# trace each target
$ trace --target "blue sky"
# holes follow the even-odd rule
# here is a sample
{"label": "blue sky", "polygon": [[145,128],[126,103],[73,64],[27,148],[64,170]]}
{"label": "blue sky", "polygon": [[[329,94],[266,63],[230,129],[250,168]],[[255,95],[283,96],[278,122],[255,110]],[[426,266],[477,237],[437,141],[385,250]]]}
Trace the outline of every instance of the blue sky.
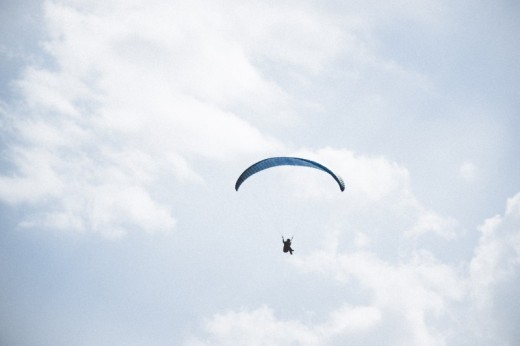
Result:
{"label": "blue sky", "polygon": [[[461,345],[512,345],[520,343],[518,303],[520,248],[520,94],[519,6],[513,1],[278,1],[53,1],[3,1],[0,13],[0,149],[0,277],[0,342],[11,345],[296,345]],[[251,178],[236,192],[233,184],[242,170],[264,157],[288,155],[316,159],[343,177],[348,188],[340,194],[331,178],[308,169],[280,168]],[[281,235],[294,236],[294,256],[281,252]]]}

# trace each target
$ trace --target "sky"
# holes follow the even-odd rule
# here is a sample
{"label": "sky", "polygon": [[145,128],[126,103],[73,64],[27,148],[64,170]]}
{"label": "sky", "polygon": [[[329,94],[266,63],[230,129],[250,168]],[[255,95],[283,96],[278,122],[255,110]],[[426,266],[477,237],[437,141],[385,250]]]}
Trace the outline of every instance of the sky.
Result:
{"label": "sky", "polygon": [[[520,341],[520,163],[520,5],[514,1],[446,0],[392,1],[279,1],[3,0],[0,8],[0,345],[519,345]],[[343,193],[328,175],[310,168],[279,167],[254,175],[235,192],[234,184],[241,172],[255,162],[270,156],[299,156],[318,161],[342,177],[347,186]],[[281,236],[293,237],[293,256],[282,252]]]}

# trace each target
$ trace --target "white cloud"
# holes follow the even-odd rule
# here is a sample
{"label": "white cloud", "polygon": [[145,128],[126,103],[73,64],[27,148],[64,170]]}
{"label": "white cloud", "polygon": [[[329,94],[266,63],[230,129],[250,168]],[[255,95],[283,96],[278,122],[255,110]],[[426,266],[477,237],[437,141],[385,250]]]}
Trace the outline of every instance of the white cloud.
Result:
{"label": "white cloud", "polygon": [[[449,345],[467,342],[481,345],[490,344],[515,344],[515,336],[503,332],[505,324],[513,326],[518,317],[518,312],[503,315],[504,307],[493,307],[513,298],[498,296],[505,284],[515,286],[519,277],[520,253],[520,193],[509,199],[505,213],[489,219],[480,227],[481,237],[473,258],[459,257],[455,260],[443,261],[428,242],[418,243],[415,238],[428,233],[447,242],[455,242],[459,240],[446,236],[446,229],[452,229],[451,220],[442,218],[439,214],[422,206],[409,189],[409,178],[404,169],[381,158],[358,157],[349,151],[329,149],[306,153],[341,174],[349,185],[349,174],[358,179],[373,179],[373,174],[356,175],[355,171],[364,172],[367,167],[379,167],[378,174],[388,175],[377,180],[387,183],[363,185],[374,189],[345,190],[352,195],[352,204],[363,200],[363,207],[351,209],[351,200],[333,198],[334,194],[316,194],[314,183],[307,184],[296,183],[299,189],[310,189],[307,194],[343,205],[333,210],[349,221],[343,224],[335,222],[332,229],[323,228],[313,250],[289,258],[289,263],[306,275],[305,283],[316,280],[334,282],[344,287],[344,294],[338,297],[336,305],[347,304],[329,311],[326,320],[309,320],[303,317],[280,318],[274,308],[265,306],[258,309],[223,312],[210,317],[203,326],[206,336],[192,339],[193,344],[222,344],[245,343],[330,345],[352,343],[400,345],[404,344],[427,345]],[[384,243],[388,243],[397,256],[389,256]],[[364,209],[370,210],[371,224],[363,213]],[[356,293],[358,289],[363,295],[362,303]],[[414,202],[401,203],[404,196]],[[332,183],[327,179],[319,183]],[[346,162],[346,171],[341,164]]]}
{"label": "white cloud", "polygon": [[[452,321],[451,306],[454,302],[461,302],[465,291],[464,282],[453,269],[437,260],[429,253],[419,252],[408,262],[394,265],[381,260],[372,254],[362,251],[349,254],[320,251],[305,257],[300,256],[295,261],[297,267],[311,274],[316,271],[327,274],[328,278],[321,275],[320,280],[334,279],[346,283],[343,279],[346,275],[361,284],[361,289],[371,297],[369,305],[345,306],[332,310],[324,322],[305,322],[295,319],[282,319],[275,317],[274,311],[267,307],[249,311],[231,311],[213,316],[205,324],[206,338],[193,338],[188,344],[217,344],[221,345],[242,344],[265,344],[288,345],[296,343],[306,345],[323,345],[342,344],[364,340],[364,344],[379,344],[384,343],[390,345],[412,344],[421,345],[443,345],[454,328],[441,326],[447,320]],[[345,300],[349,300],[347,292],[352,292],[345,287]]]}
{"label": "white cloud", "polygon": [[240,29],[234,33],[243,46],[247,47],[247,53],[259,59],[266,59],[292,68],[299,67],[308,72],[317,73],[324,69],[326,64],[338,55],[345,42],[344,34],[337,18],[305,3],[300,3],[298,7],[289,2],[281,2],[275,6],[260,1],[253,4],[233,6],[237,11],[237,24]]}
{"label": "white cloud", "polygon": [[[74,229],[104,229],[102,219],[108,228],[125,222],[101,218],[92,223],[84,205],[103,202],[90,196],[108,186],[116,186],[124,191],[140,191],[151,206],[144,209],[165,212],[172,207],[155,197],[160,181],[173,174],[177,182],[201,182],[205,178],[193,167],[197,159],[226,160],[242,154],[259,154],[282,150],[286,145],[258,129],[267,124],[287,124],[298,103],[268,73],[271,66],[290,66],[298,76],[314,75],[321,71],[345,50],[361,52],[357,63],[404,72],[399,66],[376,58],[358,31],[365,32],[366,17],[352,18],[346,27],[341,19],[325,11],[317,11],[311,3],[294,8],[290,3],[268,4],[261,2],[245,5],[232,2],[129,2],[115,1],[73,2],[48,1],[44,3],[47,38],[42,44],[49,56],[50,66],[29,66],[17,84],[22,96],[22,106],[13,106],[9,111],[18,115],[12,119],[18,137],[17,152],[10,151],[16,173],[1,176],[0,199],[10,203],[30,203],[44,208],[38,212],[54,225],[75,225]],[[391,163],[371,159],[351,172],[352,192],[368,200],[380,198],[392,190],[405,191],[398,184],[407,183],[407,172]],[[133,206],[125,205],[126,213],[114,210],[114,215],[123,215],[141,228],[148,228],[146,218],[132,218]],[[154,226],[158,229],[170,229],[175,222],[171,216]],[[439,222],[431,216],[423,225],[434,229]],[[376,174],[380,168],[395,175]],[[42,205],[44,198],[50,198],[50,204]]]}
{"label": "white cloud", "polygon": [[[128,6],[112,1],[87,4],[52,2],[45,3],[46,21],[50,35],[44,45],[52,60],[52,68],[29,66],[17,84],[23,98],[20,106],[11,105],[8,111],[17,115],[10,118],[18,140],[7,151],[14,170],[0,177],[0,199],[11,204],[29,203],[38,209],[23,225],[44,225],[61,229],[90,230],[111,236],[136,228],[152,231],[169,231],[175,223],[171,206],[154,196],[162,189],[161,182],[173,175],[177,181],[201,182],[204,177],[193,168],[193,159],[198,158],[228,160],[239,154],[267,152],[281,147],[282,143],[266,135],[228,109],[245,98],[274,107],[286,98],[279,88],[260,73],[237,42],[229,38],[224,27],[228,25],[221,13],[214,14],[201,4],[134,3]],[[128,198],[140,200],[132,203],[128,202]]]}
{"label": "white cloud", "polygon": [[[399,232],[399,236],[405,235],[415,237],[430,233],[440,235],[445,238],[454,238],[460,229],[456,221],[451,218],[440,215],[423,204],[415,197],[411,187],[410,175],[406,168],[383,157],[373,157],[361,155],[345,149],[325,148],[318,151],[304,150],[296,152],[297,155],[313,159],[324,164],[342,177],[346,185],[346,189],[343,195],[332,189],[323,189],[324,180],[305,178],[305,184],[301,184],[302,179],[292,178],[288,181],[295,186],[296,193],[301,197],[318,197],[330,199],[335,201],[335,209],[343,215],[352,215],[356,217],[368,213],[367,217],[385,217],[386,221],[382,222],[376,227],[384,227],[385,222],[395,232]],[[401,227],[395,228],[396,221]],[[374,222],[359,223],[369,225]]]}
{"label": "white cloud", "polygon": [[498,215],[488,219],[479,228],[481,233],[478,246],[475,251],[475,255],[470,264],[470,270],[472,286],[472,292],[474,297],[480,306],[485,306],[493,303],[494,288],[502,282],[507,282],[519,274],[520,258],[520,193],[507,200],[507,207],[504,215]]}
{"label": "white cloud", "polygon": [[20,176],[0,176],[0,199],[7,203],[16,204],[24,201],[37,202],[43,198],[59,194],[63,189],[63,183],[58,176],[52,167],[55,162],[55,157],[48,151],[44,149],[39,149],[25,150],[17,148],[12,149],[13,162],[18,168]]}
{"label": "white cloud", "polygon": [[[350,253],[334,253],[320,251],[296,262],[299,268],[312,272],[317,271],[328,275],[336,280],[347,283],[353,280],[361,284],[363,290],[370,293],[372,308],[380,310],[382,327],[396,322],[403,327],[393,331],[389,331],[380,326],[377,333],[388,344],[412,344],[427,345],[444,343],[441,330],[436,327],[438,322],[450,317],[449,306],[455,301],[461,301],[465,291],[465,286],[458,273],[449,266],[440,262],[430,253],[423,251],[417,252],[411,257],[398,264],[387,262],[366,251],[357,251]],[[376,332],[372,330],[367,333]]]}
{"label": "white cloud", "polygon": [[[340,248],[343,231],[329,232],[321,249],[291,257],[290,263],[307,275],[307,280],[334,281],[344,286],[343,304],[351,299],[356,286],[365,296],[365,302],[353,306],[349,304],[331,310],[324,321],[295,318],[279,318],[274,309],[266,306],[251,310],[229,311],[212,316],[203,325],[205,337],[194,337],[186,344],[193,345],[230,345],[235,343],[329,345],[351,343],[399,345],[405,344],[426,345],[450,345],[465,342],[482,345],[487,344],[515,344],[515,335],[501,334],[504,325],[514,325],[509,320],[517,320],[518,315],[501,315],[495,310],[489,308],[498,298],[496,289],[504,283],[518,279],[520,259],[520,193],[508,200],[505,214],[488,219],[481,228],[482,235],[474,257],[469,264],[462,258],[457,263],[444,263],[425,247],[417,247],[409,252],[403,252],[398,260],[387,259],[381,256],[381,251],[372,251],[365,236],[358,233],[355,247],[345,251]],[[514,297],[501,297],[509,301]]]}
{"label": "white cloud", "polygon": [[273,310],[265,306],[255,310],[236,312],[232,311],[222,314],[218,314],[206,322],[205,328],[209,336],[206,340],[196,339],[189,340],[186,344],[191,345],[205,344],[232,345],[242,344],[255,345],[292,345],[296,344],[303,345],[323,345],[338,335],[347,334],[355,334],[363,332],[377,324],[381,317],[379,311],[372,307],[355,307],[345,306],[333,311],[324,323],[316,325],[309,325],[296,321],[279,319],[275,315]]}

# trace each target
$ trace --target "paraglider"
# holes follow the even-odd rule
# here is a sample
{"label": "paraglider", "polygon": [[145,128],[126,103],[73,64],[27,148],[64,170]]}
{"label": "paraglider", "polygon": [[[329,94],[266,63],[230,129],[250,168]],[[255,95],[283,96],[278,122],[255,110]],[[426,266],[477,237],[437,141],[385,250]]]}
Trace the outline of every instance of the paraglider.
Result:
{"label": "paraglider", "polygon": [[[235,184],[235,190],[238,191],[241,185],[250,177],[255,174],[264,170],[279,166],[296,166],[313,168],[329,174],[336,182],[339,186],[341,192],[345,190],[345,185],[342,178],[326,167],[321,164],[311,160],[294,157],[272,157],[260,161],[252,165],[242,172]],[[282,235],[283,248],[283,252],[293,254],[294,249],[292,249],[292,239],[286,239],[286,241]]]}

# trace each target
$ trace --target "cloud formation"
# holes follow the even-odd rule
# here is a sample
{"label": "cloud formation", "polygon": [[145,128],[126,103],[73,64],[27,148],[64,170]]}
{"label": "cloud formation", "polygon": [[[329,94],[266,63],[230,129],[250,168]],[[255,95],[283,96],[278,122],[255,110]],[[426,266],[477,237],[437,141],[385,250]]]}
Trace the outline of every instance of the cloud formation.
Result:
{"label": "cloud formation", "polygon": [[328,320],[322,324],[316,325],[310,325],[295,321],[277,319],[272,309],[265,306],[250,312],[229,312],[217,315],[207,321],[205,327],[212,337],[204,341],[195,339],[188,340],[185,345],[233,345],[246,343],[253,345],[291,345],[295,344],[310,345],[321,345],[341,334],[356,334],[371,328],[379,322],[381,316],[379,311],[371,307],[354,307],[345,306],[333,312]]}
{"label": "cloud formation", "polygon": [[[40,224],[48,227],[78,231],[91,231],[110,236],[119,236],[131,228],[155,232],[170,231],[175,225],[175,206],[160,196],[165,184],[201,183],[205,179],[195,167],[197,160],[228,160],[237,156],[286,151],[288,144],[273,135],[297,120],[295,111],[312,104],[293,97],[294,88],[284,85],[289,79],[293,85],[305,85],[347,51],[354,66],[392,71],[421,84],[421,79],[397,65],[377,57],[367,43],[372,24],[362,15],[347,21],[347,25],[337,17],[310,4],[293,7],[290,1],[275,5],[256,2],[246,5],[226,1],[214,2],[123,2],[114,0],[88,2],[45,2],[43,6],[46,35],[42,45],[47,56],[46,63],[28,65],[16,83],[20,101],[7,105],[3,122],[13,131],[4,160],[12,168],[0,176],[0,199],[12,205],[29,205],[36,210],[22,224],[26,226]],[[435,217],[430,215],[416,231],[435,223]],[[131,196],[140,199],[139,205],[121,202]]]}
{"label": "cloud formation", "polygon": [[[509,199],[505,213],[487,219],[474,233],[462,220],[464,211],[448,187],[485,179],[502,135],[493,102],[468,108],[464,103],[473,99],[467,78],[479,78],[483,69],[466,58],[487,60],[488,55],[452,53],[468,36],[483,37],[452,29],[460,23],[456,9],[441,1],[342,2],[284,1],[275,2],[106,0],[102,1],[44,1],[43,57],[27,59],[23,72],[13,84],[18,98],[0,104],[2,135],[0,201],[20,211],[22,227],[89,233],[117,239],[129,233],[162,234],[182,227],[175,241],[157,251],[157,242],[135,259],[136,248],[126,248],[132,241],[116,243],[131,255],[118,262],[100,260],[91,277],[103,282],[121,300],[154,296],[151,311],[175,310],[164,314],[183,329],[200,323],[200,330],[182,330],[188,344],[299,344],[322,345],[367,344],[410,345],[517,344],[518,310],[510,311],[518,292],[520,252],[520,194]],[[233,179],[244,164],[272,154],[308,157],[326,165],[343,177],[348,187],[342,195],[324,175],[313,175],[304,170],[275,175],[288,193],[286,204],[304,210],[296,254],[281,265],[278,257],[260,259],[276,269],[268,281],[255,289],[268,292],[259,300],[247,289],[230,298],[228,281],[249,289],[251,277],[266,277],[265,272],[229,257],[264,235],[238,234],[255,222],[256,229],[270,229],[262,214],[257,222],[229,207],[244,203],[233,195]],[[286,274],[290,269],[291,279],[326,291],[332,285],[340,292],[332,298],[323,293],[321,306],[305,303],[297,313],[287,311],[277,296],[264,289]],[[124,282],[147,281],[130,293],[96,273],[105,270],[106,277],[124,276]],[[452,215],[434,206],[430,198],[436,188],[443,204],[455,206]],[[209,307],[199,307],[212,300],[221,286],[227,299]],[[421,196],[413,188],[420,169],[424,177]],[[432,176],[444,172],[452,184],[442,184]],[[414,170],[400,159],[419,156]],[[484,203],[471,198],[464,196],[457,200],[469,205]],[[146,264],[139,277],[133,277],[140,258]],[[96,288],[68,282],[90,294]],[[120,269],[128,257],[134,259],[123,275]],[[276,212],[298,218],[285,207]],[[179,305],[187,313],[173,317]],[[171,335],[169,326],[157,338]],[[292,294],[291,287],[282,287],[283,294]],[[58,311],[69,322],[71,313]],[[200,272],[208,273],[201,286]],[[503,60],[511,51],[502,48]],[[260,185],[259,190],[278,189]],[[111,248],[104,255],[112,259]],[[485,63],[500,65],[496,59]],[[455,30],[456,40],[448,40]]]}
{"label": "cloud formation", "polygon": [[[294,192],[298,198],[308,198],[313,201],[322,200],[329,207],[318,210],[330,210],[328,224],[322,227],[317,243],[321,243],[321,249],[299,254],[290,262],[299,270],[307,274],[309,280],[323,280],[337,282],[345,287],[344,306],[328,312],[328,321],[307,324],[299,320],[284,320],[275,317],[275,312],[266,306],[257,310],[217,314],[204,327],[210,336],[205,343],[229,344],[259,340],[259,344],[265,343],[284,344],[299,343],[313,345],[341,344],[363,340],[365,344],[414,344],[423,345],[444,344],[447,339],[444,321],[450,320],[452,306],[463,301],[466,294],[466,281],[462,272],[448,263],[443,263],[430,248],[418,245],[417,240],[427,235],[449,241],[455,238],[459,229],[453,220],[441,216],[424,206],[415,198],[410,186],[409,172],[403,167],[380,157],[368,157],[343,149],[326,148],[318,151],[302,151],[297,153],[325,164],[343,177],[347,183],[346,196],[332,189],[324,189],[329,179],[321,180],[320,174],[307,175],[302,179],[291,175],[286,182],[294,184]],[[357,293],[367,297],[367,304],[350,306],[348,294]]]}
{"label": "cloud formation", "polygon": [[[503,284],[516,286],[520,271],[519,264],[520,199],[518,194],[509,200],[504,215],[488,219],[480,229],[482,233],[473,257],[466,266],[445,264],[426,249],[417,249],[397,262],[388,261],[362,247],[353,251],[338,251],[338,239],[329,238],[333,243],[306,256],[300,256],[291,262],[299,269],[320,280],[335,280],[344,284],[346,292],[349,285],[354,282],[369,296],[368,305],[347,306],[331,311],[327,321],[322,323],[312,323],[276,317],[276,312],[266,306],[250,311],[231,311],[213,316],[203,325],[208,337],[204,339],[189,339],[188,345],[249,343],[287,345],[296,343],[312,345],[339,345],[348,342],[359,342],[372,345],[384,343],[391,345],[413,344],[422,345],[450,345],[462,342],[470,342],[480,345],[505,342],[515,343],[515,333],[507,329],[508,334],[503,334],[505,325],[510,325],[516,316],[498,314],[503,308],[496,305],[500,296],[493,293]],[[346,293],[344,301],[350,300]]]}
{"label": "cloud formation", "polygon": [[472,284],[472,294],[480,306],[485,306],[492,304],[495,287],[504,282],[510,281],[518,276],[518,267],[520,264],[520,193],[507,200],[507,206],[504,215],[500,215],[487,219],[479,228],[481,234],[478,245],[475,250],[475,255],[470,264],[470,277]]}
{"label": "cloud formation", "polygon": [[[303,183],[291,174],[286,183],[293,183],[298,198],[321,199],[338,206],[330,213],[341,215],[342,223],[335,219],[325,226],[316,241],[321,247],[291,258],[290,264],[307,276],[306,282],[317,280],[336,283],[344,287],[343,306],[330,310],[325,321],[278,317],[276,309],[266,306],[249,310],[232,310],[214,315],[202,325],[207,337],[190,339],[188,344],[227,344],[255,342],[288,345],[296,343],[314,345],[332,345],[349,343],[401,345],[405,344],[428,345],[452,345],[463,341],[479,344],[498,343],[504,340],[514,341],[514,334],[500,337],[501,325],[509,325],[514,316],[497,314],[502,308],[497,290],[504,285],[515,285],[519,277],[520,194],[509,199],[504,214],[486,220],[480,228],[480,239],[472,257],[456,256],[455,260],[442,260],[443,252],[430,245],[435,238],[446,244],[459,241],[461,229],[453,220],[441,216],[418,202],[411,191],[408,170],[382,158],[357,155],[350,151],[329,149],[300,152],[331,167],[347,181],[348,199],[329,193],[322,187],[330,181],[306,175]],[[359,301],[353,306],[351,300]]]}
{"label": "cloud formation", "polygon": [[[6,110],[5,122],[12,128],[15,138],[7,152],[7,159],[14,169],[0,178],[0,199],[11,204],[36,206],[36,212],[23,222],[24,226],[39,225],[74,231],[93,231],[109,236],[119,236],[131,229],[143,229],[150,232],[170,231],[175,224],[173,207],[157,196],[166,180],[201,182],[203,177],[193,169],[191,161],[196,157],[224,160],[236,155],[269,151],[282,145],[276,140],[263,134],[248,122],[227,109],[248,95],[255,95],[259,103],[269,103],[283,96],[275,86],[261,75],[235,43],[224,39],[211,26],[226,23],[207,21],[199,28],[181,14],[179,5],[149,6],[147,12],[132,6],[118,12],[118,2],[92,3],[88,6],[47,1],[44,7],[49,36],[44,44],[53,66],[30,66],[17,83],[23,101]],[[186,10],[195,17],[203,10],[195,4]],[[174,23],[163,28],[158,23]]]}

